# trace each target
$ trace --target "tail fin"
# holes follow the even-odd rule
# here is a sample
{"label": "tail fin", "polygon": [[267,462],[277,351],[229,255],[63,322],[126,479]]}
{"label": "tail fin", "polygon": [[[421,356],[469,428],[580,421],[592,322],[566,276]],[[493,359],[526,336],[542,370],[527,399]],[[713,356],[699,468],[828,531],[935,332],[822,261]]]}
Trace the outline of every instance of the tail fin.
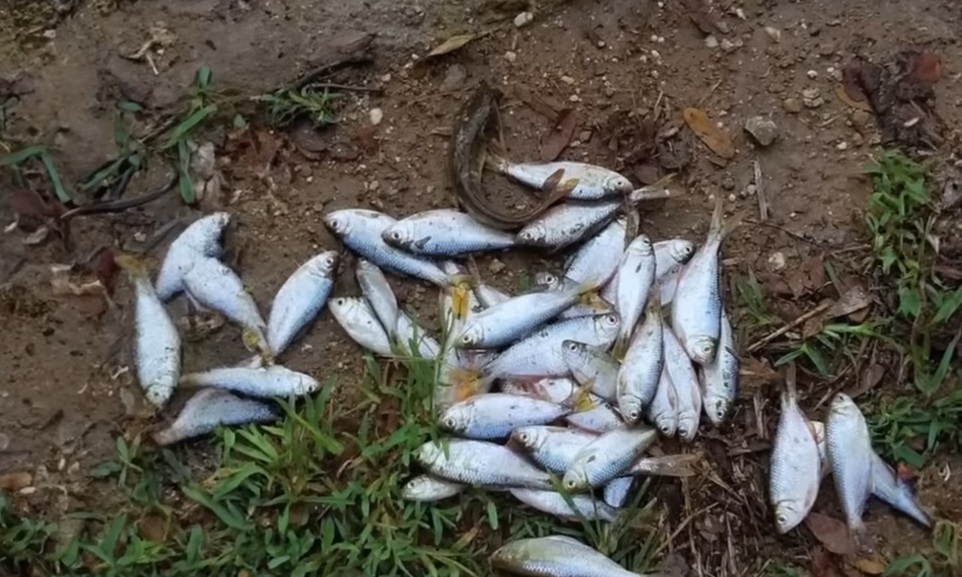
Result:
{"label": "tail fin", "polygon": [[708,236],[710,240],[714,240],[719,243],[723,240],[732,232],[741,225],[748,213],[747,209],[738,212],[732,218],[725,222],[723,216],[723,201],[722,197],[719,193],[715,198],[715,205],[712,216],[710,230]]}
{"label": "tail fin", "polygon": [[628,194],[628,200],[629,204],[634,205],[647,200],[658,200],[671,197],[672,193],[665,187],[674,178],[675,174],[669,174],[650,185],[634,190]]}
{"label": "tail fin", "polygon": [[274,364],[274,354],[264,337],[263,332],[255,328],[248,327],[243,330],[242,337],[243,344],[249,351],[257,351],[263,362],[262,366],[270,366]]}
{"label": "tail fin", "polygon": [[798,397],[797,394],[797,369],[795,363],[793,361],[787,365],[785,379],[785,390],[783,393],[786,397],[786,401],[791,405],[796,405]]}
{"label": "tail fin", "polygon": [[570,408],[576,413],[589,411],[596,407],[596,403],[590,397],[591,388],[590,384],[575,388],[569,398],[562,402],[562,406]]}
{"label": "tail fin", "polygon": [[680,454],[676,455],[668,455],[656,457],[643,457],[634,463],[629,469],[632,474],[678,477],[689,477],[697,474],[692,465],[702,457],[697,454]]}
{"label": "tail fin", "polygon": [[149,278],[149,272],[145,260],[141,258],[128,253],[114,255],[114,262],[129,275],[135,279],[144,279]]}

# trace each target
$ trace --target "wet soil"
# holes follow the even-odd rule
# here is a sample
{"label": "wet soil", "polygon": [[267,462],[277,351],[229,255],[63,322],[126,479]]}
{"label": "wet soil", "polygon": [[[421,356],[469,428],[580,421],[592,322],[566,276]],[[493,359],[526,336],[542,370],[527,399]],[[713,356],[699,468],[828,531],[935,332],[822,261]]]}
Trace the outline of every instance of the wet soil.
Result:
{"label": "wet soil", "polygon": [[[482,79],[506,92],[502,118],[508,157],[536,159],[552,123],[517,96],[519,87],[577,112],[579,124],[563,158],[609,166],[637,180],[684,166],[671,186],[676,198],[643,208],[641,227],[654,238],[704,238],[715,195],[723,195],[728,215],[743,211],[757,219],[754,162],[759,164],[770,215],[767,225],[744,224],[723,249],[729,278],[751,269],[768,275],[765,287],[788,287],[804,262],[864,246],[863,212],[871,184],[860,172],[878,148],[880,133],[872,117],[835,97],[841,69],[857,55],[883,60],[908,47],[940,53],[945,68],[936,89],[936,112],[951,130],[962,117],[962,49],[957,40],[962,14],[953,0],[902,0],[878,4],[851,0],[799,2],[780,0],[711,3],[704,33],[684,11],[699,2],[572,1],[537,4],[532,23],[519,29],[511,23],[525,2],[295,2],[184,1],[84,3],[63,14],[44,10],[27,42],[24,30],[0,28],[0,78],[27,75],[29,90],[12,112],[2,137],[6,144],[42,139],[50,144],[66,181],[72,181],[113,154],[113,101],[130,98],[155,111],[172,106],[187,92],[199,65],[212,68],[216,89],[257,95],[286,84],[365,32],[376,34],[373,62],[337,77],[346,84],[383,87],[382,93],[346,91],[339,102],[337,125],[311,136],[318,149],[307,158],[285,135],[265,129],[213,136],[226,185],[201,203],[203,210],[226,209],[235,217],[227,238],[231,259],[266,314],[274,291],[297,266],[319,250],[338,246],[319,220],[326,211],[348,207],[374,208],[398,216],[455,203],[445,172],[446,132],[467,93]],[[34,471],[38,487],[70,487],[57,508],[98,504],[89,487],[91,466],[113,454],[115,437],[153,424],[130,372],[130,293],[124,281],[106,307],[98,297],[53,294],[50,266],[83,261],[104,246],[134,247],[176,219],[196,217],[173,196],[123,215],[85,217],[74,224],[75,249],[69,253],[55,242],[26,246],[19,230],[0,236],[0,432],[10,440],[0,447],[0,472]],[[775,538],[765,494],[767,436],[777,415],[773,385],[746,389],[730,428],[707,433],[705,474],[667,491],[668,531],[686,524],[671,546],[704,575],[755,574],[773,557],[803,558],[816,542],[803,530]],[[349,387],[362,368],[359,353],[326,311],[287,355],[287,365]],[[523,250],[479,258],[480,273],[496,284],[516,290],[539,268],[558,269],[562,260]],[[921,500],[942,516],[957,519],[960,512],[958,459],[939,459],[922,472]],[[197,370],[245,358],[236,329],[228,326],[186,347],[184,370]],[[910,551],[927,543],[927,534],[879,505],[867,516],[886,553]],[[734,139],[736,154],[729,160],[713,154],[684,127],[681,109],[700,107]],[[409,280],[394,282],[402,302],[419,309],[423,322],[432,323],[435,289]],[[492,32],[454,53],[424,62],[426,51],[447,37],[468,31]],[[747,118],[768,117],[778,126],[775,143],[761,148],[741,129]],[[151,38],[151,28],[169,31],[172,41],[151,52],[153,62],[125,60]],[[130,191],[148,191],[165,179],[168,168],[158,161],[131,183]],[[652,122],[666,137],[656,157],[637,152]],[[500,177],[485,175],[489,187],[523,204],[528,198]],[[337,278],[336,293],[357,293],[347,256]],[[837,506],[826,483],[819,509],[838,517]],[[786,304],[789,321],[809,306],[797,297]],[[173,233],[147,254],[157,263]],[[828,391],[821,385],[811,390],[810,407]],[[258,153],[244,153],[248,138],[258,138]],[[0,210],[5,225],[14,219],[4,200]],[[383,111],[383,120],[372,126],[371,110]],[[951,137],[936,158],[950,157]]]}

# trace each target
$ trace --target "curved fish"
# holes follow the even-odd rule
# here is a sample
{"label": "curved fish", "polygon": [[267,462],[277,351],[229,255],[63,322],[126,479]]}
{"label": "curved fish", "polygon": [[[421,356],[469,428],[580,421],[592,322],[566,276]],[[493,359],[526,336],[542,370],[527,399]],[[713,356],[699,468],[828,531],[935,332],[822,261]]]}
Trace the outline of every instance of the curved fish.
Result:
{"label": "curved fish", "polygon": [[568,189],[567,197],[571,199],[586,200],[596,200],[617,195],[626,195],[633,190],[633,185],[625,176],[606,168],[581,162],[563,161],[540,163],[514,163],[500,157],[492,155],[488,165],[498,172],[530,187],[537,189],[543,189],[550,179],[559,179],[558,186]]}
{"label": "curved fish", "polygon": [[727,313],[723,307],[721,329],[718,350],[713,361],[703,367],[699,374],[703,395],[703,408],[706,415],[714,426],[718,427],[725,421],[730,412],[737,395],[739,368],[739,361],[731,325]]}
{"label": "curved fish", "polygon": [[167,301],[177,294],[184,290],[183,277],[193,266],[199,257],[220,258],[223,252],[221,241],[224,228],[230,223],[230,214],[225,212],[216,212],[200,218],[186,228],[170,245],[158,273],[155,284],[155,289],[159,298],[163,301]]}
{"label": "curved fish", "polygon": [[274,365],[264,368],[232,367],[221,367],[201,372],[183,374],[180,379],[182,386],[207,387],[230,390],[250,396],[261,397],[286,397],[307,395],[319,389],[320,383],[309,375],[297,372],[280,365]]}
{"label": "curved fish", "polygon": [[275,411],[267,404],[257,401],[240,398],[225,390],[215,389],[202,389],[189,400],[173,423],[168,427],[153,434],[154,441],[161,447],[210,433],[220,426],[226,426],[270,422],[277,418]]}
{"label": "curved fish", "polygon": [[314,320],[326,303],[333,286],[333,276],[339,255],[334,251],[325,251],[313,257],[298,267],[277,292],[273,301],[267,324],[267,341],[275,358],[287,349],[298,333]]}

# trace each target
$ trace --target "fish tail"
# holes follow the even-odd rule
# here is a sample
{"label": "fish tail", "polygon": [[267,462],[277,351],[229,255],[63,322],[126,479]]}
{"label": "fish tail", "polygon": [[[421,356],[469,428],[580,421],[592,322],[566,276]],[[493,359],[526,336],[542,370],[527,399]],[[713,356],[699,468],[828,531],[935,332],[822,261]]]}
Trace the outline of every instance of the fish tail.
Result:
{"label": "fish tail", "polygon": [[629,339],[630,335],[622,333],[617,336],[617,337],[614,343],[611,353],[615,360],[619,361],[623,361],[629,345]]}
{"label": "fish tail", "polygon": [[785,389],[784,393],[789,404],[793,405],[797,404],[797,371],[795,363],[792,362],[787,365],[785,379]]}
{"label": "fish tail", "polygon": [[135,279],[145,279],[149,277],[149,272],[145,260],[129,253],[122,253],[114,256],[114,262],[129,275]]}
{"label": "fish tail", "polygon": [[678,454],[653,457],[643,457],[636,462],[635,466],[642,470],[645,475],[667,476],[674,477],[687,477],[694,476],[696,473],[692,465],[701,458],[699,454]]}
{"label": "fish tail", "polygon": [[189,387],[194,387],[199,385],[196,373],[186,373],[180,375],[178,384],[182,386]]}
{"label": "fish tail", "polygon": [[262,331],[253,327],[246,327],[242,333],[242,340],[244,345],[249,351],[257,351],[263,362],[263,366],[270,366],[274,364],[274,354],[263,335]]}
{"label": "fish tail", "polygon": [[461,320],[467,317],[470,302],[469,293],[472,289],[472,277],[469,275],[458,274],[449,276],[449,281],[451,286],[452,308],[452,313],[456,319]]}
{"label": "fish tail", "polygon": [[669,198],[673,195],[665,186],[674,178],[675,174],[669,174],[652,184],[634,190],[628,194],[628,200],[629,204],[634,205],[647,200],[657,200]]}
{"label": "fish tail", "polygon": [[714,240],[719,243],[732,233],[733,231],[741,225],[749,213],[748,209],[741,210],[726,222],[723,216],[723,200],[720,194],[715,196],[715,205],[712,217],[709,238]]}
{"label": "fish tail", "polygon": [[562,402],[563,406],[570,408],[576,413],[585,412],[594,409],[596,404],[590,397],[591,388],[591,383],[578,387],[573,391],[569,398]]}

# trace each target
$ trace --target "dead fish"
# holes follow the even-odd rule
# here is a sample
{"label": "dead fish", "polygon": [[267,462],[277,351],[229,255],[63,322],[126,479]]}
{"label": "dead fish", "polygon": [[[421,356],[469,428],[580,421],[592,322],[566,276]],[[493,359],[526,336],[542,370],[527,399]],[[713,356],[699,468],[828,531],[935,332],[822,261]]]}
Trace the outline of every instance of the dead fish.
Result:
{"label": "dead fish", "polygon": [[431,334],[406,312],[400,310],[397,321],[397,345],[405,356],[426,359],[437,359],[441,353],[441,345]]}
{"label": "dead fish", "polygon": [[647,235],[641,234],[631,242],[625,250],[617,272],[616,308],[623,319],[618,338],[615,343],[613,353],[616,358],[623,358],[638,321],[649,299],[649,295],[655,281],[656,271],[655,253],[651,241]]}
{"label": "dead fish", "polygon": [[580,491],[600,486],[625,473],[633,462],[653,443],[657,436],[656,430],[645,427],[634,429],[616,429],[603,434],[581,449],[568,468],[563,479],[563,486],[568,491]]}
{"label": "dead fish", "polygon": [[220,426],[230,426],[254,423],[272,422],[278,416],[269,405],[257,401],[240,398],[225,390],[213,389],[203,389],[190,399],[176,419],[169,427],[153,434],[154,441],[161,446],[170,445],[188,439],[208,434]]}
{"label": "dead fish", "polygon": [[450,406],[443,413],[439,421],[441,427],[445,430],[465,437],[483,440],[505,438],[516,428],[532,425],[549,423],[574,411],[574,406],[558,404],[527,396],[512,395],[505,393],[488,393],[475,396]]}
{"label": "dead fish", "polygon": [[541,163],[514,163],[495,155],[488,155],[488,164],[493,170],[535,189],[542,190],[547,186],[551,186],[552,179],[557,180],[556,186],[568,190],[567,198],[582,200],[595,200],[618,195],[626,195],[633,190],[633,185],[626,177],[612,170],[598,166],[579,162],[564,161]]}
{"label": "dead fish", "polygon": [[283,352],[300,332],[317,316],[326,303],[333,286],[333,275],[337,262],[337,253],[333,251],[324,251],[298,267],[279,289],[274,299],[267,324],[267,341],[275,358]]}
{"label": "dead fish", "polygon": [[601,348],[574,341],[569,340],[562,343],[562,354],[570,372],[577,382],[582,386],[589,387],[592,392],[609,401],[616,398],[616,385],[619,368],[617,361]]}
{"label": "dead fish", "polygon": [[420,475],[407,482],[402,489],[401,494],[404,499],[413,501],[424,502],[433,502],[442,500],[456,495],[462,492],[466,487],[465,485],[428,475]]}
{"label": "dead fish", "polygon": [[423,444],[416,450],[414,455],[418,462],[435,476],[463,484],[489,486],[526,487],[538,489],[548,489],[552,488],[550,476],[547,472],[540,470],[506,447],[485,441],[465,439],[443,439],[436,441],[429,441]]}
{"label": "dead fish", "polygon": [[678,402],[677,393],[666,368],[662,368],[655,395],[651,403],[646,409],[646,417],[649,422],[654,424],[659,431],[666,437],[672,437],[676,434],[678,425]]}
{"label": "dead fish", "polygon": [[320,383],[308,375],[294,371],[280,365],[274,365],[264,368],[232,367],[221,367],[202,372],[183,374],[179,382],[184,386],[206,387],[230,390],[250,396],[261,397],[286,397],[307,395],[319,389]]}
{"label": "dead fish", "polygon": [[[601,520],[614,523],[618,516],[618,511],[612,506],[585,494],[570,495],[572,506],[568,502],[563,495],[558,492],[523,488],[511,488],[507,490],[521,502],[536,509],[564,520]],[[630,482],[634,479],[626,478]]]}
{"label": "dead fish", "polygon": [[582,293],[594,288],[598,288],[608,282],[617,269],[625,249],[626,219],[622,215],[585,243],[571,256],[564,273],[566,278],[583,287]]}
{"label": "dead fish", "polygon": [[832,400],[826,423],[826,445],[837,495],[845,515],[847,524],[859,541],[865,531],[862,519],[865,506],[872,489],[872,474],[873,452],[870,434],[863,415],[852,399],[843,393],[838,393]]}
{"label": "dead fish", "polygon": [[392,348],[390,338],[378,320],[373,309],[364,299],[353,297],[339,297],[330,300],[329,307],[334,318],[351,339],[365,349],[382,356],[391,357],[395,352]]}
{"label": "dead fish", "polygon": [[379,267],[366,259],[360,258],[357,262],[355,274],[363,296],[390,339],[395,339],[397,334],[397,323],[399,313],[397,299],[386,277]]}
{"label": "dead fish", "polygon": [[155,283],[157,295],[163,301],[167,301],[184,290],[183,278],[199,258],[221,258],[223,251],[221,240],[224,228],[230,223],[230,214],[225,212],[216,212],[200,218],[187,227],[170,245],[163,261]]}
{"label": "dead fish", "polygon": [[681,439],[687,442],[693,441],[698,429],[702,410],[702,396],[697,374],[689,358],[672,330],[667,329],[663,331],[664,359],[665,366],[677,396],[677,412],[678,418],[677,433]]}
{"label": "dead fish", "polygon": [[723,307],[722,312],[722,323],[718,350],[713,361],[703,367],[699,374],[703,392],[703,410],[715,427],[719,427],[726,419],[736,398],[738,389],[739,363],[733,332],[727,313]]}
{"label": "dead fish", "polygon": [[558,535],[553,535],[546,537],[522,539],[510,542],[497,549],[491,556],[490,561],[493,567],[517,574],[540,577],[645,577],[639,574],[626,570],[606,556],[586,545],[570,537]]}
{"label": "dead fish", "polygon": [[387,227],[382,234],[383,241],[391,245],[417,255],[449,257],[508,248],[515,244],[515,238],[512,234],[485,226],[465,213],[450,209],[437,209],[423,212],[402,219]]}
{"label": "dead fish", "polygon": [[660,303],[656,296],[647,300],[644,321],[635,334],[629,345],[623,361],[618,370],[615,381],[616,399],[623,418],[630,424],[638,422],[656,395],[663,369],[665,365],[664,336],[665,332]]}
{"label": "dead fish", "polygon": [[871,491],[874,495],[894,508],[904,513],[917,522],[926,527],[932,527],[931,519],[918,503],[909,484],[901,480],[896,473],[878,454],[873,452],[873,457]]}
{"label": "dead fish", "polygon": [[580,287],[573,287],[565,291],[545,291],[537,290],[517,296],[480,312],[472,317],[457,338],[455,346],[459,348],[495,348],[509,345],[551,320],[579,300],[582,291]]}
{"label": "dead fish", "polygon": [[635,481],[634,477],[617,477],[603,486],[602,499],[606,504],[615,509],[623,507],[628,500]]}
{"label": "dead fish", "polygon": [[[605,301],[593,290],[582,294],[578,302],[562,312],[557,318],[564,319],[597,314],[609,313],[614,311],[613,307]],[[550,273],[541,271],[534,274],[535,285],[541,289],[551,291],[561,291],[578,286],[572,281],[560,278]]]}

